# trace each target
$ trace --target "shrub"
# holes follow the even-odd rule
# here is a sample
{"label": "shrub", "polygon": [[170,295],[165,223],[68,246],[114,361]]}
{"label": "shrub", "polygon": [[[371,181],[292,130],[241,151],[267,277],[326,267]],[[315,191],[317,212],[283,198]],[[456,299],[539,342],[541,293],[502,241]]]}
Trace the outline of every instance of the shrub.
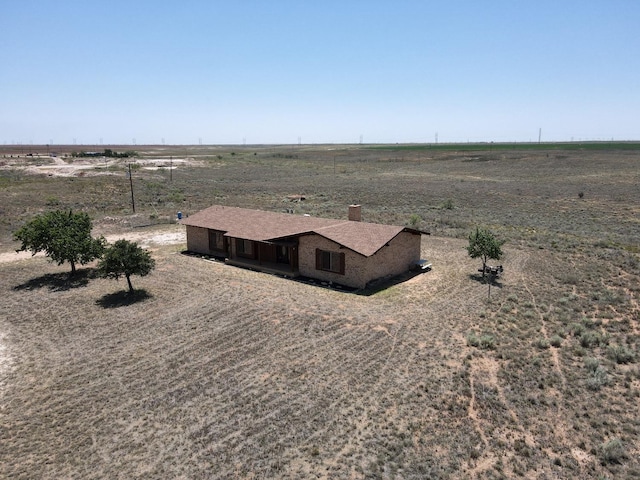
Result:
{"label": "shrub", "polygon": [[605,368],[599,365],[589,374],[586,383],[588,389],[596,391],[601,389],[601,388],[609,383],[609,376]]}
{"label": "shrub", "polygon": [[442,207],[443,209],[450,210],[454,209],[454,203],[452,199],[447,199],[444,203],[443,201]]}
{"label": "shrub", "polygon": [[586,353],[586,352],[581,346],[577,345],[572,348],[572,352],[575,356],[579,357],[583,357]]}
{"label": "shrub", "polygon": [[627,347],[623,345],[611,345],[608,350],[609,357],[613,359],[616,363],[620,364],[624,364],[629,363],[634,361],[635,354],[632,350]]}
{"label": "shrub", "polygon": [[48,196],[46,202],[44,203],[48,206],[56,206],[60,205],[61,202],[60,201],[57,197],[53,196]]}
{"label": "shrub", "polygon": [[409,222],[409,226],[413,228],[418,228],[422,220],[420,216],[416,214],[412,214],[410,217]]}
{"label": "shrub", "polygon": [[550,346],[550,342],[546,339],[547,338],[541,337],[535,340],[534,344],[535,346],[540,349],[548,349]]}
{"label": "shrub", "polygon": [[510,303],[506,302],[501,306],[500,311],[504,313],[511,313],[513,310],[514,312],[514,306]]}
{"label": "shrub", "polygon": [[480,338],[480,347],[484,349],[494,349],[495,347],[495,338],[491,335],[482,335]]}
{"label": "shrub", "polygon": [[589,372],[594,372],[600,365],[599,361],[597,358],[591,357],[587,357],[584,362],[585,366]]}
{"label": "shrub", "polygon": [[562,337],[561,337],[558,335],[553,335],[550,339],[550,343],[553,347],[558,348],[560,347],[563,341]]}
{"label": "shrub", "polygon": [[604,464],[620,463],[626,457],[626,453],[622,441],[618,438],[614,438],[600,446],[600,454],[601,462]]}
{"label": "shrub", "polygon": [[580,337],[580,343],[582,347],[587,348],[591,348],[599,345],[606,344],[606,338],[597,332],[593,331],[585,331]]}
{"label": "shrub", "polygon": [[495,349],[495,339],[492,335],[486,334],[479,336],[474,332],[471,332],[467,337],[467,345],[483,349]]}
{"label": "shrub", "polygon": [[582,335],[586,330],[586,328],[583,324],[574,322],[569,325],[569,331],[570,331],[572,335],[577,337]]}

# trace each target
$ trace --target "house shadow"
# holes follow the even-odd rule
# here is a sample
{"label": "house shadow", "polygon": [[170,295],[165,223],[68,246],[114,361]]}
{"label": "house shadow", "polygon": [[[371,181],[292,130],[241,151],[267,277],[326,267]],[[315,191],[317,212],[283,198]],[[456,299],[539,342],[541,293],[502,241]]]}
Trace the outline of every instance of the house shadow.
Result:
{"label": "house shadow", "polygon": [[418,276],[428,274],[430,270],[419,270],[417,271],[409,271],[399,275],[389,278],[377,280],[369,283],[365,288],[356,290],[352,293],[363,296],[371,296],[376,294],[396,285],[401,284]]}
{"label": "house shadow", "polygon": [[[297,274],[293,276],[283,272],[271,271],[262,267],[258,268],[248,264],[232,263],[235,268],[241,268],[269,275],[273,275],[278,277],[316,287],[346,293],[364,296],[370,296],[382,291],[393,286],[407,281],[419,275],[428,273],[431,269],[411,271],[408,271],[402,274],[388,278],[384,278],[372,281],[363,288],[353,287],[330,281],[322,280]],[[225,261],[216,256],[196,253],[186,250],[181,252],[183,255],[201,258],[216,263],[221,263],[227,265],[229,264]]]}
{"label": "house shadow", "polygon": [[47,288],[52,291],[67,291],[73,289],[87,286],[90,280],[97,277],[97,273],[95,268],[84,268],[77,269],[75,274],[71,275],[70,272],[51,273],[42,275],[31,279],[19,285],[14,286],[13,289],[18,291],[25,290],[33,290]]}
{"label": "house shadow", "polygon": [[113,293],[105,295],[96,301],[96,305],[106,309],[124,307],[132,305],[146,300],[153,297],[153,296],[144,289],[136,289],[131,293],[127,290],[123,290]]}

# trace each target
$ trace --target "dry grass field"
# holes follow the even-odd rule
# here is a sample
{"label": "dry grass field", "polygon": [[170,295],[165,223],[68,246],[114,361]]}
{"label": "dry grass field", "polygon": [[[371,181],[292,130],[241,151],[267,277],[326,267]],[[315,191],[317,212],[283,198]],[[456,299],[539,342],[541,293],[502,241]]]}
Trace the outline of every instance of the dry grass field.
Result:
{"label": "dry grass field", "polygon": [[[125,160],[107,162],[58,156],[54,159],[0,147],[0,296],[0,478],[285,478],[296,479],[567,478],[639,478],[640,469],[640,149],[492,149],[465,150],[369,146],[209,147],[140,148],[134,172],[136,215],[132,215]],[[416,223],[433,234],[423,237],[423,255],[435,266],[432,271],[375,291],[341,292],[181,254],[181,227],[173,223],[176,210],[189,214],[214,203],[344,218],[348,203],[362,203],[364,220],[398,224]],[[125,283],[96,278],[91,264],[70,280],[67,265],[55,266],[42,257],[24,258],[12,253],[11,232],[36,213],[49,208],[81,208],[94,216],[96,233],[136,238],[150,247],[158,267],[149,277],[132,279],[139,292],[134,298],[124,295]],[[489,227],[505,240],[504,275],[489,289],[475,274],[479,265],[465,254],[466,236],[477,225]],[[305,201],[291,202],[287,195],[304,194]]]}

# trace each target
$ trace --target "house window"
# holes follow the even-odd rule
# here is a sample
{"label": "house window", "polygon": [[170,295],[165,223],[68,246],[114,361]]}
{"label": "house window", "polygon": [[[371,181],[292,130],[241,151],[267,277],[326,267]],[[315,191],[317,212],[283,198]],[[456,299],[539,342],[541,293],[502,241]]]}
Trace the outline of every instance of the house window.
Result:
{"label": "house window", "polygon": [[290,263],[289,256],[289,247],[282,245],[280,245],[275,248],[277,248],[276,253],[276,259],[277,263],[289,264]]}
{"label": "house window", "polygon": [[242,239],[236,239],[236,247],[238,255],[247,256],[253,256],[253,241]]}
{"label": "house window", "polygon": [[345,254],[340,252],[326,251],[327,250],[316,249],[316,269],[340,274],[344,276],[345,270]]}
{"label": "house window", "polygon": [[225,251],[224,233],[220,231],[210,230],[209,233],[209,250]]}

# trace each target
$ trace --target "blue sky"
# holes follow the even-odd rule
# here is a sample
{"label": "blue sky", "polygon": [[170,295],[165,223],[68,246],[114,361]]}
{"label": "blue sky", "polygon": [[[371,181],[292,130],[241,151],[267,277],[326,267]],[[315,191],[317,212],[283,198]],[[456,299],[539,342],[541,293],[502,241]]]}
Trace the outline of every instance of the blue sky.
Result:
{"label": "blue sky", "polygon": [[434,142],[481,141],[537,141],[540,128],[543,141],[584,140],[640,140],[640,2],[636,0],[442,1],[302,1],[67,1],[24,0],[2,2],[0,10],[3,26],[0,36],[0,143],[109,144],[170,144],[359,143]]}

